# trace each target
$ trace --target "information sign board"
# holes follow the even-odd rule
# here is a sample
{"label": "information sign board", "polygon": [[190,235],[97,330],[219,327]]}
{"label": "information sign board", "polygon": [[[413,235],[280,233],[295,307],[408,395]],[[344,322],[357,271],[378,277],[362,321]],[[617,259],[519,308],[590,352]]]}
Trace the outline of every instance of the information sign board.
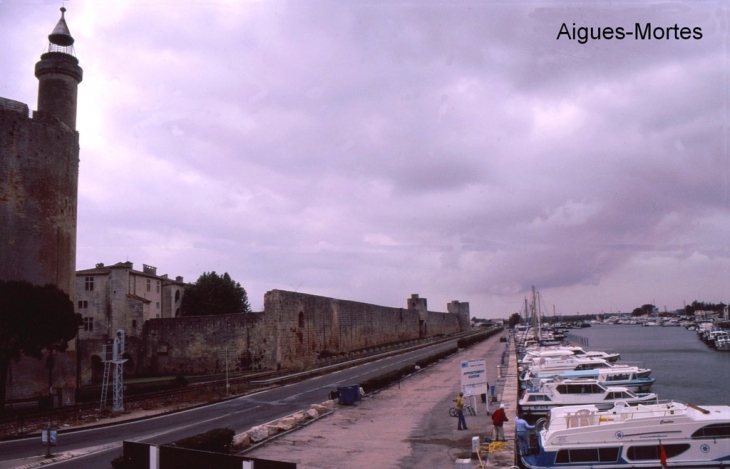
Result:
{"label": "information sign board", "polygon": [[462,360],[460,366],[461,384],[461,388],[466,396],[486,394],[488,391],[488,385],[486,359],[474,359],[463,361]]}

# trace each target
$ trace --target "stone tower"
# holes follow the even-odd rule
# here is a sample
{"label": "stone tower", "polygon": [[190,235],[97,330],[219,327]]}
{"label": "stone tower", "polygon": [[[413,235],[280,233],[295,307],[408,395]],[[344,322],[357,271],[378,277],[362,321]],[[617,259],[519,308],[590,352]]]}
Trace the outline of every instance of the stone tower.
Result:
{"label": "stone tower", "polygon": [[447,311],[452,314],[457,315],[461,331],[467,331],[471,329],[470,307],[468,302],[462,302],[455,300],[447,304]]}
{"label": "stone tower", "polygon": [[[0,280],[23,280],[38,285],[53,284],[75,300],[75,273],[79,152],[79,136],[76,130],[77,88],[82,79],[82,71],[74,54],[73,40],[65,20],[65,8],[61,8],[61,17],[50,35],[48,47],[34,69],[39,82],[37,109],[31,116],[27,104],[0,97]],[[73,403],[77,379],[75,343],[71,342],[66,352],[54,354],[51,362],[24,357],[9,369],[6,399],[48,398],[52,406]]]}
{"label": "stone tower", "polygon": [[0,208],[0,280],[25,280],[38,285],[53,284],[74,298],[76,243],[78,168],[79,164],[79,137],[76,131],[77,88],[82,79],[82,71],[74,54],[73,41],[64,17],[65,8],[61,8],[61,17],[50,35],[48,47],[35,67],[35,74],[39,81],[37,109],[30,118],[27,105],[0,97]]}

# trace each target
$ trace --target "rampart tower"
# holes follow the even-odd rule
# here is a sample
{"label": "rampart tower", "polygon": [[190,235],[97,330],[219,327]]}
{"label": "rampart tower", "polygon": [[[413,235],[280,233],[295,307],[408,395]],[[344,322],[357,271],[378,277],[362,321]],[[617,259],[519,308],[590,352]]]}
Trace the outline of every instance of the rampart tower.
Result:
{"label": "rampart tower", "polygon": [[447,305],[447,311],[452,314],[456,315],[458,318],[460,327],[462,331],[466,331],[470,330],[471,319],[470,318],[470,307],[468,302],[462,302],[455,300],[448,304]]}
{"label": "rampart tower", "polygon": [[[47,49],[35,67],[35,74],[39,81],[37,110],[30,115],[27,104],[0,97],[0,280],[22,280],[38,285],[52,284],[68,294],[75,305],[75,275],[79,149],[79,136],[76,130],[77,88],[82,79],[82,70],[74,53],[73,40],[65,20],[65,8],[61,8],[61,17],[50,35]],[[77,378],[75,343],[71,342],[67,351],[53,355],[53,360],[39,360],[23,357],[19,364],[12,363],[7,377],[6,400],[16,400],[49,398],[50,405],[73,404]]]}
{"label": "rampart tower", "polygon": [[65,20],[65,8],[61,8],[61,17],[50,35],[48,47],[35,67],[35,74],[39,81],[37,110],[29,117],[28,105],[0,97],[0,208],[0,280],[25,280],[35,284],[54,284],[74,298],[79,154],[79,136],[76,130],[77,88],[82,79],[82,71],[74,54],[73,40]]}

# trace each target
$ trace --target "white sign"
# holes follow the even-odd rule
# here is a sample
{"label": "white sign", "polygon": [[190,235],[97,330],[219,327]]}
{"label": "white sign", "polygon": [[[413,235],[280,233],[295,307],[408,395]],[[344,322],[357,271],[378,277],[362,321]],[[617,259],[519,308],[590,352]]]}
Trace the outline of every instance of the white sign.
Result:
{"label": "white sign", "polygon": [[41,434],[41,443],[48,445],[49,443],[49,436],[50,438],[50,446],[57,446],[57,431],[55,430],[42,429]]}
{"label": "white sign", "polygon": [[460,366],[461,384],[462,390],[466,396],[481,394],[486,394],[488,390],[487,370],[486,365],[486,359],[471,359],[473,360],[462,361]]}

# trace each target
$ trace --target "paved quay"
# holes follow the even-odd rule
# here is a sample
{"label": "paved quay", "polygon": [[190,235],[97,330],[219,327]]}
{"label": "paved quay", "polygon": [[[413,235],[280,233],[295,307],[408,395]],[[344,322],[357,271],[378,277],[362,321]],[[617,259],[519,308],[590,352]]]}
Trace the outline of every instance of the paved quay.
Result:
{"label": "paved quay", "polygon": [[[353,406],[337,406],[333,413],[305,427],[268,441],[244,454],[250,457],[293,462],[301,469],[380,468],[387,469],[433,469],[454,468],[458,459],[471,458],[472,437],[477,436],[483,441],[485,436],[491,437],[492,429],[491,419],[484,404],[477,398],[477,416],[466,415],[468,430],[457,431],[457,420],[447,414],[460,388],[460,362],[471,359],[486,358],[489,384],[497,386],[497,398],[504,402],[509,420],[504,427],[507,442],[499,451],[488,456],[484,467],[511,467],[514,463],[514,423],[517,398],[516,380],[516,368],[513,343],[500,342],[499,338],[508,335],[504,332],[449,357],[435,365],[422,370],[397,385],[364,398]],[[504,378],[499,378],[497,365],[501,365],[502,354],[509,345],[512,359],[505,359]],[[473,459],[468,467],[477,468],[482,467],[478,459]],[[490,412],[498,407],[497,402],[489,405]]]}

